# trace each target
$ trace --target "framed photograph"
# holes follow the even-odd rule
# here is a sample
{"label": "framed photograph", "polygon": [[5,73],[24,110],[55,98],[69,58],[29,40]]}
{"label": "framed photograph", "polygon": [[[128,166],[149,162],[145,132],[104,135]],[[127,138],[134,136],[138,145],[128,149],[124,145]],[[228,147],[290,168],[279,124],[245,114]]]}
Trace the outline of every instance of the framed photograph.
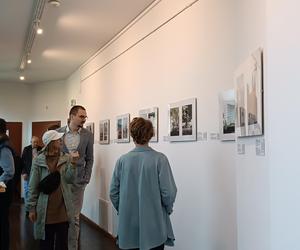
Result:
{"label": "framed photograph", "polygon": [[196,98],[192,98],[178,102],[169,104],[169,141],[194,141],[198,138],[196,136],[197,132],[197,128],[196,123],[197,119],[196,114]]}
{"label": "framed photograph", "polygon": [[125,115],[120,115],[116,117],[116,121],[117,135],[117,139],[116,141],[117,143],[130,142],[129,130],[130,116],[129,114],[123,114]]}
{"label": "framed photograph", "polygon": [[153,108],[144,109],[139,111],[139,116],[143,118],[151,121],[153,125],[154,131],[154,135],[151,139],[150,142],[158,142],[158,109],[157,107],[153,107]]}
{"label": "framed photograph", "polygon": [[253,52],[245,62],[236,70],[234,78],[235,86],[236,114],[236,133],[238,137],[255,136],[263,134],[263,53],[262,49],[258,49]]}
{"label": "framed photograph", "polygon": [[92,122],[88,122],[90,123],[86,123],[86,129],[93,133],[94,135],[94,123]]}
{"label": "framed photograph", "polygon": [[223,141],[234,141],[235,139],[235,102],[234,89],[232,89],[223,92],[219,94],[219,102],[220,118],[219,122],[220,128],[220,139]]}
{"label": "framed photograph", "polygon": [[104,120],[101,120],[99,123],[99,143],[102,144],[109,144],[110,136],[110,120],[108,119]]}

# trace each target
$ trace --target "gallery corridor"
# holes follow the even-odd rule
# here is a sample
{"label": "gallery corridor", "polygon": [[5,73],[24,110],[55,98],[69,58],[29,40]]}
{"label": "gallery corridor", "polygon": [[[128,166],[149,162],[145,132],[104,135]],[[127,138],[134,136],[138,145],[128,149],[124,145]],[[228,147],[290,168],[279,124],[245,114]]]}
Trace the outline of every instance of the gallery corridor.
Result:
{"label": "gallery corridor", "polygon": [[[11,240],[10,250],[39,250],[39,242],[33,239],[33,225],[25,216],[24,205],[17,202],[12,204],[10,212],[10,228],[11,234],[10,233]],[[80,250],[119,250],[115,243],[113,239],[105,233],[98,230],[93,226],[87,223],[83,220],[81,220]]]}

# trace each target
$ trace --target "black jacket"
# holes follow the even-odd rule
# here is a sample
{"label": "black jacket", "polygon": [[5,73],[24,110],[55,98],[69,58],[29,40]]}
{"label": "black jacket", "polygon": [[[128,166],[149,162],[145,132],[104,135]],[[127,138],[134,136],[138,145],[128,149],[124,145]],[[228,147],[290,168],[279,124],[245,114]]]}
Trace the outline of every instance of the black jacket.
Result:
{"label": "black jacket", "polygon": [[[27,174],[29,176],[30,174],[32,162],[32,145],[28,145],[30,146],[26,146],[23,150],[22,157],[22,174]],[[37,151],[39,152],[41,149],[40,145],[39,147],[38,145]]]}

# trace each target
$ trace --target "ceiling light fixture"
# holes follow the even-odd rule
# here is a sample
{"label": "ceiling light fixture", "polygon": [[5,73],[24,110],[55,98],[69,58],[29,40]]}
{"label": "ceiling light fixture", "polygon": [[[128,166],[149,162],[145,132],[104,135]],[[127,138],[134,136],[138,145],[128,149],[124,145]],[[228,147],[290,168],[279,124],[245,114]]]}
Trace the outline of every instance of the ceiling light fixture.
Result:
{"label": "ceiling light fixture", "polygon": [[59,7],[61,3],[60,2],[59,0],[48,0],[48,3],[53,6],[58,7]]}
{"label": "ceiling light fixture", "polygon": [[42,28],[38,28],[37,30],[37,34],[42,34],[43,33],[43,29]]}
{"label": "ceiling light fixture", "polygon": [[20,76],[19,78],[21,81],[25,80],[25,77],[24,76]]}
{"label": "ceiling light fixture", "polygon": [[27,56],[27,64],[31,64],[32,62],[30,55],[29,53]]}
{"label": "ceiling light fixture", "polygon": [[45,1],[47,0],[37,0],[34,9],[34,11],[29,28],[28,29],[27,37],[25,42],[22,56],[19,68],[22,72],[24,70],[26,66],[27,58],[28,54],[30,54],[35,40],[35,37],[39,28],[39,26],[42,16],[45,5]]}

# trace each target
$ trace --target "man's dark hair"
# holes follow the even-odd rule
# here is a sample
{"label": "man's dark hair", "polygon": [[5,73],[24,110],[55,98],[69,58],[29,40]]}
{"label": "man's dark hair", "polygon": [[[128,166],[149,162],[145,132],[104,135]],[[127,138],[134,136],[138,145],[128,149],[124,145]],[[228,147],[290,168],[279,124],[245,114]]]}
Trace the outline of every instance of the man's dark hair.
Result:
{"label": "man's dark hair", "polygon": [[6,122],[4,119],[0,118],[0,134],[6,134],[7,127]]}
{"label": "man's dark hair", "polygon": [[83,106],[79,105],[76,105],[72,107],[69,112],[69,117],[72,115],[76,115],[80,109],[82,110],[86,110]]}

